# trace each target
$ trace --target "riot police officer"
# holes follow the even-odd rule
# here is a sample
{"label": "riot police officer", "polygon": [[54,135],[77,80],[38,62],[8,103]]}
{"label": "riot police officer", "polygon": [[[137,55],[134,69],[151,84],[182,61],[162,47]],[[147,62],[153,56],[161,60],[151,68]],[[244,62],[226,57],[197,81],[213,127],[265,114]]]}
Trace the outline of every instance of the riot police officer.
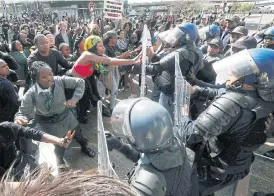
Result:
{"label": "riot police officer", "polygon": [[267,48],[274,49],[274,27],[269,27],[264,33],[263,39],[263,43],[262,47]]}
{"label": "riot police officer", "polygon": [[146,71],[147,75],[155,75],[154,82],[157,86],[161,92],[159,102],[162,105],[168,110],[171,115],[173,115],[173,104],[174,82],[175,58],[175,54],[179,53],[180,59],[180,63],[182,74],[185,76],[189,74],[192,70],[195,65],[200,62],[200,57],[196,50],[195,42],[197,38],[198,34],[197,28],[194,24],[190,23],[182,23],[182,24],[173,29],[167,36],[164,40],[165,43],[169,45],[171,49],[169,54],[160,59],[160,61],[151,64],[147,66]]}
{"label": "riot police officer", "polygon": [[115,148],[124,153],[127,147],[127,155],[131,156],[135,161],[140,158],[134,169],[129,175],[129,184],[135,188],[141,195],[148,196],[162,196],[166,195],[173,196],[181,196],[198,195],[197,188],[197,176],[193,165],[194,155],[193,151],[185,147],[185,139],[183,134],[179,134],[180,129],[174,128],[171,117],[167,110],[161,105],[146,98],[135,98],[121,101],[114,109],[112,115],[112,126],[115,132],[125,137],[129,144],[127,146],[121,142],[115,142],[108,140],[108,148]]}
{"label": "riot police officer", "polygon": [[220,38],[221,32],[221,30],[219,26],[212,24],[214,25],[210,25],[199,30],[199,35],[203,44],[200,48],[202,50],[203,54],[207,53],[208,41],[209,43],[212,39],[216,38]]}
{"label": "riot police officer", "polygon": [[251,165],[254,160],[253,151],[263,145],[267,137],[264,131],[264,124],[269,114],[274,112],[274,96],[273,92],[274,78],[274,51],[269,49],[251,49],[249,50],[244,50],[215,63],[213,67],[217,75],[216,82],[221,83],[226,82],[227,87],[227,91],[221,95],[216,97],[207,109],[194,121],[184,118],[184,129],[190,136],[187,141],[188,145],[199,149],[200,157],[196,158],[198,161],[199,186],[201,195],[208,195],[213,193],[226,187],[234,187],[238,181],[248,175]]}

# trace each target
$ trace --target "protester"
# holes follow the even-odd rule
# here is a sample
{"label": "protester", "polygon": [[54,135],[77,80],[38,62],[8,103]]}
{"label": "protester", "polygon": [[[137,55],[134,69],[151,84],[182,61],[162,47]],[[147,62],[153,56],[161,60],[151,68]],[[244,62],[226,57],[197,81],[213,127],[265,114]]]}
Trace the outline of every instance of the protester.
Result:
{"label": "protester", "polygon": [[[37,130],[31,128],[18,125],[11,122],[2,122],[0,125],[0,160],[1,158],[0,167],[0,177],[3,177],[5,173],[9,171],[12,175],[14,173],[13,180],[19,181],[24,175],[24,170],[29,167],[31,171],[37,168],[37,163],[34,158],[30,155],[25,153],[19,149],[19,151],[15,144],[19,138],[34,139],[32,140],[50,143],[63,148],[67,148],[71,142],[74,135],[74,133],[70,134],[63,138],[59,138],[41,131]],[[3,190],[2,187],[0,189]]]}
{"label": "protester", "polygon": [[22,44],[18,41],[13,41],[11,47],[11,56],[13,57],[20,67],[16,71],[19,77],[19,80],[25,81],[27,76],[27,57],[24,51],[23,50]]}
{"label": "protester", "polygon": [[58,71],[58,64],[66,69],[70,69],[72,66],[72,64],[67,61],[58,51],[54,49],[50,49],[49,41],[48,41],[47,37],[41,34],[40,34],[36,36],[34,40],[34,43],[37,49],[33,52],[31,54],[28,58],[28,68],[31,69],[33,62],[38,61],[42,61],[48,64],[52,69],[54,75],[57,75]]}
{"label": "protester", "polygon": [[60,31],[55,37],[55,39],[56,47],[59,48],[59,46],[61,43],[65,43],[69,44],[69,45],[72,51],[73,47],[73,44],[72,35],[67,32],[67,24],[64,22],[60,22],[59,26],[60,30]]}
{"label": "protester", "polygon": [[221,35],[221,39],[223,42],[223,53],[227,53],[226,52],[229,48],[228,49],[228,45],[230,42],[230,38],[231,34],[228,32],[232,32],[237,26],[240,26],[240,21],[241,23],[239,16],[233,15],[235,16],[231,16],[231,17],[226,19],[227,25],[225,32],[224,30],[222,37]]}
{"label": "protester", "polygon": [[[33,110],[35,110],[34,124],[38,123],[43,131],[62,138],[68,130],[76,130],[76,139],[81,146],[81,150],[86,154],[93,157],[97,154],[87,147],[87,143],[81,132],[78,122],[73,112],[70,108],[74,108],[83,95],[84,86],[84,82],[81,78],[59,77],[53,77],[52,69],[45,63],[40,61],[33,62],[31,69],[31,74],[33,85],[26,93],[22,100],[21,105],[15,117],[15,122],[20,125],[24,125],[28,124],[32,117]],[[55,152],[58,164],[64,164],[63,155],[64,157],[65,150],[55,145]],[[73,95],[67,99],[65,95],[65,88],[74,89]]]}
{"label": "protester", "polygon": [[204,64],[203,68],[197,73],[196,78],[205,82],[215,84],[216,74],[212,66],[215,62],[220,60],[221,59],[221,55],[220,54],[222,50],[222,43],[220,39],[216,38],[214,39],[212,39],[208,44],[207,54],[205,54],[203,58]]}
{"label": "protester", "polygon": [[18,94],[16,93],[14,85],[7,79],[7,77],[9,74],[9,68],[6,62],[0,59],[0,122],[8,121],[13,122],[15,113],[16,113],[19,107],[20,103]]}

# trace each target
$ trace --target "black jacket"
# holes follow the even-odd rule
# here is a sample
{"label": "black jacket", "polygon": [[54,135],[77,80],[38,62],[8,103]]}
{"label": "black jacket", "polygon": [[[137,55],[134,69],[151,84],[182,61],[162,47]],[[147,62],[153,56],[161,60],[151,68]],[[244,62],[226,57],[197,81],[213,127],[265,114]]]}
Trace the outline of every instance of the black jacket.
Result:
{"label": "black jacket", "polygon": [[0,50],[0,59],[4,60],[7,64],[10,69],[15,70],[19,69],[20,67],[13,57],[7,53],[1,52]]}
{"label": "black jacket", "polygon": [[203,113],[194,121],[183,119],[184,125],[182,130],[186,133],[189,133],[188,145],[193,145],[194,143],[203,142],[206,148],[202,156],[203,158],[207,159],[211,166],[221,168],[227,174],[235,175],[249,170],[253,160],[253,151],[263,145],[267,138],[264,132],[265,126],[265,121],[271,112],[272,114],[274,110],[274,102],[265,102],[258,96],[257,92],[251,91],[240,91],[236,92],[228,91],[227,92],[215,98],[215,99]]}
{"label": "black jacket", "polygon": [[0,122],[7,121],[12,121],[14,120],[14,116],[18,109],[20,105],[19,98],[18,94],[17,94],[13,85],[8,79],[0,79]]}
{"label": "black jacket", "polygon": [[172,95],[174,91],[175,85],[174,87],[175,81],[175,54],[179,52],[180,60],[180,66],[183,77],[184,76],[188,75],[189,73],[193,71],[193,66],[197,63],[199,59],[199,55],[196,52],[196,48],[194,47],[191,49],[185,46],[179,48],[174,50],[168,54],[162,57],[157,63],[153,63],[147,66],[146,69],[146,74],[149,75],[154,75],[154,82],[160,90],[162,92],[167,95]]}
{"label": "black jacket", "polygon": [[40,55],[40,54],[37,49],[33,52],[31,54],[28,58],[28,68],[30,68],[33,62],[38,61],[42,61],[47,63],[52,69],[53,74],[56,75],[58,72],[58,64],[62,67],[68,69],[72,68],[73,64],[73,63],[68,62],[58,51],[54,49],[50,49],[50,51],[49,56],[44,56]]}
{"label": "black jacket", "polygon": [[[65,42],[62,36],[61,32],[59,32],[55,37],[55,44],[58,50],[59,50],[59,47],[61,43],[65,43]],[[74,41],[73,43],[72,34],[71,36],[68,32],[67,34],[69,39],[69,46],[71,51],[73,51]]]}
{"label": "black jacket", "polygon": [[[15,142],[19,136],[24,138],[31,139],[38,141],[41,141],[44,134],[44,132],[40,131],[27,127],[20,126],[11,122],[3,122],[1,123],[0,124],[0,134],[1,138],[0,142],[0,176],[1,176],[8,170],[15,159],[15,158],[19,158],[18,155],[20,154],[17,149],[15,145]],[[14,165],[16,167],[19,163]]]}

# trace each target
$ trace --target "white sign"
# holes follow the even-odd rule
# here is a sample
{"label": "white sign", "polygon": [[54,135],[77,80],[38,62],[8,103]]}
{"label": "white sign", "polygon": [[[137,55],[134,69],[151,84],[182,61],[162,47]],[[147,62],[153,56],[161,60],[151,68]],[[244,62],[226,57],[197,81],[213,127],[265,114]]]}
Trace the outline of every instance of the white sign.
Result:
{"label": "white sign", "polygon": [[123,7],[123,0],[104,0],[104,16],[105,18],[114,19],[122,19]]}

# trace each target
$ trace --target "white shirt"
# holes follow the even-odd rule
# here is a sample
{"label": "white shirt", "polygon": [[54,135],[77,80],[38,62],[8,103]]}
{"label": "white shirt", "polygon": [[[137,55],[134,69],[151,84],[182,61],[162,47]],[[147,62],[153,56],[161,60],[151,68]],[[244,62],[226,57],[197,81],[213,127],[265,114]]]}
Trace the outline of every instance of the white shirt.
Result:
{"label": "white shirt", "polygon": [[63,33],[65,34],[61,33],[62,36],[65,42],[65,43],[69,44],[69,38],[67,34],[68,33]]}
{"label": "white shirt", "polygon": [[46,93],[52,92],[51,91],[51,87],[50,87],[47,89],[42,89],[37,83],[36,85],[37,89],[38,93],[37,91],[38,95],[43,92]]}

